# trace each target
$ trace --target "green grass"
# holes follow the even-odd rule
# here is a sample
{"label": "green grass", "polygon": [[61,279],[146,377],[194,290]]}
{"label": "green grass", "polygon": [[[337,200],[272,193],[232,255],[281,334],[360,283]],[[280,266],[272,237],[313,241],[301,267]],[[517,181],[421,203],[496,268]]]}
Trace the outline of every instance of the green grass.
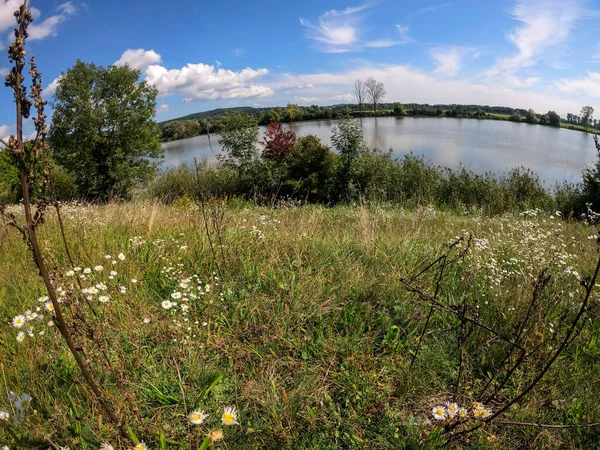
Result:
{"label": "green grass", "polygon": [[[465,263],[448,268],[439,299],[450,306],[464,299],[479,298],[481,320],[508,330],[530,301],[533,276],[548,266],[553,280],[544,293],[544,303],[576,305],[581,292],[569,266],[584,276],[592,270],[597,255],[591,229],[544,214],[488,218],[384,208],[316,207],[267,209],[232,203],[225,207],[221,233],[224,260],[217,247],[218,274],[199,210],[181,201],[170,207],[142,203],[64,208],[66,229],[75,264],[84,267],[105,266],[83,284],[106,283],[111,301],[101,305],[94,296],[97,318],[68,294],[65,310],[81,309],[87,319],[74,320],[81,342],[119,416],[125,418],[135,436],[153,448],[199,448],[207,431],[224,428],[225,437],[210,448],[305,449],[363,448],[368,449],[413,449],[423,438],[422,448],[438,448],[441,425],[432,422],[431,407],[453,396],[457,370],[457,320],[436,311],[411,374],[409,368],[428,309],[400,285],[399,278],[412,276],[443,251],[445,244],[470,230],[477,240]],[[34,332],[45,330],[45,334],[16,343],[12,317],[37,307],[43,289],[26,247],[14,230],[0,229],[0,387],[0,409],[10,407],[5,395],[26,392],[33,397],[32,409],[23,426],[10,425],[19,442],[0,425],[0,444],[15,448],[48,448],[50,442],[79,449],[96,449],[107,440],[120,449],[117,433],[94,402],[55,328],[36,323]],[[583,332],[525,402],[507,412],[502,418],[531,422],[579,424],[600,421],[598,372],[600,368],[599,315],[592,309]],[[596,448],[598,429],[553,430],[490,425],[454,444],[471,448]],[[498,359],[502,345],[477,331],[466,346],[465,377],[457,399],[468,406]],[[68,291],[73,279],[63,276],[69,268],[53,216],[41,230],[43,248],[57,274],[57,284]],[[555,309],[538,319],[528,338],[532,342],[551,336],[548,325],[561,329]],[[506,387],[499,399],[508,399],[524,385],[541,361],[533,359]],[[191,290],[188,313],[160,307],[172,292]],[[220,414],[226,405],[237,406],[240,426],[221,427]],[[186,417],[196,406],[210,414],[206,425],[190,426]],[[427,276],[421,283],[431,293],[433,276]],[[103,353],[113,369],[105,369]],[[125,262],[114,258],[123,251]],[[110,269],[119,273],[110,281]],[[188,287],[178,286],[189,277]]]}

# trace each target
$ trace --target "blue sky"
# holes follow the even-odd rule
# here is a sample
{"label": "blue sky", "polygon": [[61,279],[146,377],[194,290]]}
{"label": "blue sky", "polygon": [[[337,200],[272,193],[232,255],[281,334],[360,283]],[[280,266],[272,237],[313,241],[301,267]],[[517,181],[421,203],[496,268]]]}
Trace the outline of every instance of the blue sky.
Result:
{"label": "blue sky", "polygon": [[[589,104],[596,108],[600,117],[600,32],[596,29],[600,14],[599,0],[462,0],[458,1],[375,0],[362,3],[338,0],[319,1],[261,0],[180,0],[176,2],[161,0],[32,0],[36,18],[31,30],[29,54],[35,54],[46,83],[46,94],[51,93],[61,73],[71,67],[77,59],[102,65],[127,64],[142,71],[142,76],[159,89],[157,120],[163,120],[216,107],[285,105],[289,103],[326,105],[352,101],[353,80],[374,77],[386,85],[385,101],[429,103],[471,103],[531,108],[540,113],[552,109],[564,115]],[[0,0],[0,45],[6,49],[14,19],[11,15],[21,0]],[[4,136],[14,125],[10,91],[6,87],[0,94],[4,107],[0,112],[0,135]],[[8,70],[8,60],[0,64],[0,71]]]}

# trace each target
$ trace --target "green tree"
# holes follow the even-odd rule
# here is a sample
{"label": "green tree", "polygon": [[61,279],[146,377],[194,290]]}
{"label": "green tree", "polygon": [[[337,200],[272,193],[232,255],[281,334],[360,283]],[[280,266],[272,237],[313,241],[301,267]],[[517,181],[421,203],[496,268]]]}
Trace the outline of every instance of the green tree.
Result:
{"label": "green tree", "polygon": [[549,112],[545,115],[548,117],[548,124],[555,127],[560,127],[560,116],[554,111],[547,111]]}
{"label": "green tree", "polygon": [[517,122],[521,122],[522,119],[520,113],[517,111],[515,111],[510,115],[509,120]]}
{"label": "green tree", "polygon": [[590,106],[583,106],[581,110],[581,123],[584,127],[587,132],[589,125],[593,118],[594,108]]}
{"label": "green tree", "polygon": [[338,150],[341,160],[338,176],[339,191],[340,199],[345,200],[350,200],[354,198],[357,191],[355,184],[356,161],[364,147],[362,127],[360,121],[356,120],[351,120],[347,117],[340,120],[337,128],[333,128],[331,140],[334,147]]}
{"label": "green tree", "polygon": [[526,122],[529,123],[534,124],[538,123],[538,119],[534,110],[530,109],[527,112],[525,119]]}
{"label": "green tree", "polygon": [[54,97],[54,113],[49,137],[56,161],[75,175],[80,196],[105,201],[112,196],[126,197],[136,182],[148,180],[154,176],[157,162],[152,160],[160,157],[162,153],[159,139],[160,133],[155,120],[157,90],[144,81],[140,81],[140,71],[125,67],[110,66],[106,68],[79,61],[62,76]]}
{"label": "green tree", "polygon": [[219,142],[225,154],[219,155],[219,159],[225,163],[234,166],[242,173],[248,166],[257,156],[257,150],[256,146],[258,139],[258,123],[256,118],[239,112],[235,112],[224,116],[221,123],[221,138]]}

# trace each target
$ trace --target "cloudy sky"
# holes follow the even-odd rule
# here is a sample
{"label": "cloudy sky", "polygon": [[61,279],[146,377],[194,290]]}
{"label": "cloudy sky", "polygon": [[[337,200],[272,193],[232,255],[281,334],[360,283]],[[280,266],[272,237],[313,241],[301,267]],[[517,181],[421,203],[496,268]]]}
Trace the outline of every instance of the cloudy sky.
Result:
{"label": "cloudy sky", "polygon": [[[596,31],[600,13],[599,0],[424,0],[376,0],[363,3],[337,0],[224,0],[217,2],[202,0],[74,0],[68,1],[32,0],[36,19],[30,31],[29,54],[35,54],[50,94],[61,73],[73,65],[77,59],[102,65],[127,64],[141,70],[142,76],[159,89],[157,119],[162,120],[217,107],[284,105],[288,103],[325,105],[352,101],[353,80],[372,76],[386,84],[385,101],[400,102],[485,104],[529,108],[542,112],[552,109],[562,114],[579,111],[582,105],[593,105],[600,115],[600,31]],[[21,0],[0,0],[0,46],[6,49],[14,22],[13,12]],[[0,93],[4,107],[0,111],[0,135],[14,126],[10,92],[6,87]],[[9,68],[7,59],[0,67],[4,72]]]}

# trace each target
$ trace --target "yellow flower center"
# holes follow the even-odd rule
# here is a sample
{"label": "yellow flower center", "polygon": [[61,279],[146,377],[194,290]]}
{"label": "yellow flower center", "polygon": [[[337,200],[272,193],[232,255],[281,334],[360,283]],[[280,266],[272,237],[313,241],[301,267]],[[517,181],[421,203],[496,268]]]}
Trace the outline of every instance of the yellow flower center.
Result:
{"label": "yellow flower center", "polygon": [[234,417],[229,413],[225,413],[223,416],[224,423],[225,422],[229,424],[234,423],[235,421]]}
{"label": "yellow flower center", "polygon": [[479,410],[474,410],[474,416],[479,416],[480,414]]}
{"label": "yellow flower center", "polygon": [[486,417],[488,415],[488,411],[486,410],[482,410],[481,412],[481,416],[484,417]]}
{"label": "yellow flower center", "polygon": [[450,405],[448,408],[449,411],[454,412],[455,410],[454,406]]}
{"label": "yellow flower center", "polygon": [[437,409],[436,413],[438,414],[436,415],[443,415],[444,413],[443,409]]}
{"label": "yellow flower center", "polygon": [[193,421],[194,419],[195,421],[200,420],[200,415],[198,414],[193,414],[192,417]]}

